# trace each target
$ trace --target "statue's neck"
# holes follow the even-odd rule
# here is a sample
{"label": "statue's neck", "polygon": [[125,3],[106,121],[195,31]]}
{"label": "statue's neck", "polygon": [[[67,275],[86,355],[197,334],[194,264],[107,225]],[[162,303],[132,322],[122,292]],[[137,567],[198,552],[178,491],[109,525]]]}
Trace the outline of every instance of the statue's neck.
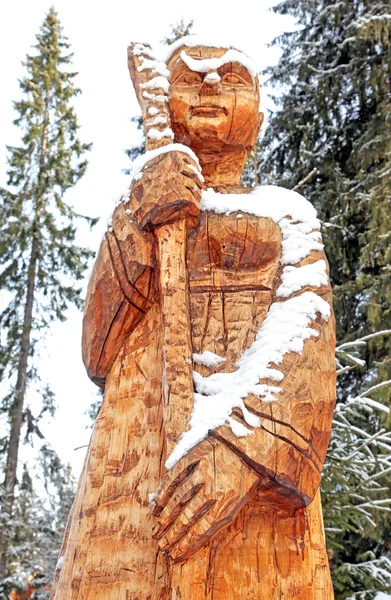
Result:
{"label": "statue's neck", "polygon": [[202,169],[202,173],[204,177],[207,187],[228,186],[239,186],[241,177],[246,161],[248,154],[247,150],[230,150],[230,152],[216,151],[212,153],[198,152],[195,150],[200,162]]}

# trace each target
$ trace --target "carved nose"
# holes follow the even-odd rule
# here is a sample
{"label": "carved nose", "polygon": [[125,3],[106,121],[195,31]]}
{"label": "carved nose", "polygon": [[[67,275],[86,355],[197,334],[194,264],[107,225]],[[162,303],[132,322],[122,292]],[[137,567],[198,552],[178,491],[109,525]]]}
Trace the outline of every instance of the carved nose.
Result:
{"label": "carved nose", "polygon": [[220,77],[216,71],[209,71],[204,77],[202,85],[200,89],[200,93],[206,95],[218,95],[221,91]]}

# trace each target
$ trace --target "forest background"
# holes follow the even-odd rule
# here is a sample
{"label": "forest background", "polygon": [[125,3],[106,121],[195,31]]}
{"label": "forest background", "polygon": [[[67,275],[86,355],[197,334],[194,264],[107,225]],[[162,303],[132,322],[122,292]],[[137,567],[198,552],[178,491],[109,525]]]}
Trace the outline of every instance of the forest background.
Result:
{"label": "forest background", "polygon": [[[328,546],[337,598],[374,598],[391,592],[390,493],[391,452],[390,419],[390,336],[391,320],[390,211],[391,135],[390,86],[391,53],[390,44],[391,2],[284,0],[274,12],[268,10],[275,2],[243,3],[241,13],[229,14],[202,1],[191,7],[175,31],[170,27],[182,14],[176,3],[151,4],[153,19],[118,0],[110,11],[85,3],[81,9],[73,2],[56,2],[60,21],[75,53],[69,71],[80,71],[75,81],[84,93],[74,98],[82,142],[93,142],[85,177],[65,192],[64,200],[82,214],[101,219],[91,231],[88,221],[80,221],[74,242],[96,251],[115,202],[129,183],[129,160],[142,149],[142,135],[134,118],[139,112],[126,70],[126,45],[131,39],[157,43],[167,36],[174,38],[189,29],[213,40],[217,22],[224,35],[245,49],[258,62],[264,84],[263,105],[267,112],[267,127],[247,165],[244,184],[272,183],[292,188],[312,174],[299,190],[317,207],[330,263],[338,328],[338,403],[334,425],[334,434],[326,465],[323,488]],[[99,397],[83,371],[80,355],[81,314],[75,306],[66,311],[67,322],[52,321],[45,339],[40,340],[29,363],[40,372],[41,383],[28,389],[23,416],[23,442],[20,446],[15,510],[0,522],[12,531],[8,565],[0,597],[7,599],[11,589],[26,589],[29,579],[32,597],[47,598],[47,583],[53,575],[59,543],[90,433],[89,408],[99,406]],[[25,1],[1,8],[3,91],[0,107],[0,183],[4,207],[14,189],[7,185],[7,145],[19,146],[21,131],[11,123],[17,116],[10,101],[22,98],[17,81],[27,74],[20,62],[28,53],[49,6],[44,0],[29,5]],[[2,383],[0,466],[5,471],[13,382],[5,377]],[[43,397],[49,407],[36,422],[37,411]],[[5,210],[0,226],[6,229],[10,216]],[[6,254],[1,251],[1,272],[6,267]],[[6,305],[9,290],[5,289],[0,310]],[[1,343],[6,348],[7,338],[2,336]],[[17,18],[22,9],[23,23]],[[86,271],[83,290],[89,277]],[[266,45],[277,37],[275,45]]]}

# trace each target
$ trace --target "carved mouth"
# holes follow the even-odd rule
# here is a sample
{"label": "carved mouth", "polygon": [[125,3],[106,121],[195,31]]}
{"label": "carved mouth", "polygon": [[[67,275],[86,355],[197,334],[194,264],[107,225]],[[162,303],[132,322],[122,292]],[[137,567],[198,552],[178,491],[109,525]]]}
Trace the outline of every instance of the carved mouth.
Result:
{"label": "carved mouth", "polygon": [[216,105],[203,105],[201,106],[196,106],[191,109],[191,116],[201,116],[207,118],[213,118],[218,117],[222,115],[227,115],[227,111],[226,108]]}

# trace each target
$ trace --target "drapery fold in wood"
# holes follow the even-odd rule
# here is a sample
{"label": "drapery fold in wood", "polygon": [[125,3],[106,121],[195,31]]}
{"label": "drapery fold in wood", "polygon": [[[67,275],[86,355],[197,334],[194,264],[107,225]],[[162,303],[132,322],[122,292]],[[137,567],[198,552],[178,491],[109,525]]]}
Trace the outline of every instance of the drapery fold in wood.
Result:
{"label": "drapery fold in wood", "polygon": [[156,60],[147,44],[131,45],[130,64],[148,133],[153,154],[147,154],[133,180],[129,193],[114,210],[112,222],[101,244],[88,287],[83,324],[83,358],[89,377],[104,389],[104,399],[93,433],[59,560],[51,598],[58,600],[231,600],[239,598],[332,600],[333,595],[324,537],[319,483],[330,436],[335,397],[335,327],[327,265],[313,208],[298,194],[267,186],[252,190],[239,186],[241,172],[260,128],[258,80],[248,58],[236,49],[206,46],[191,38],[172,48],[166,65]]}

